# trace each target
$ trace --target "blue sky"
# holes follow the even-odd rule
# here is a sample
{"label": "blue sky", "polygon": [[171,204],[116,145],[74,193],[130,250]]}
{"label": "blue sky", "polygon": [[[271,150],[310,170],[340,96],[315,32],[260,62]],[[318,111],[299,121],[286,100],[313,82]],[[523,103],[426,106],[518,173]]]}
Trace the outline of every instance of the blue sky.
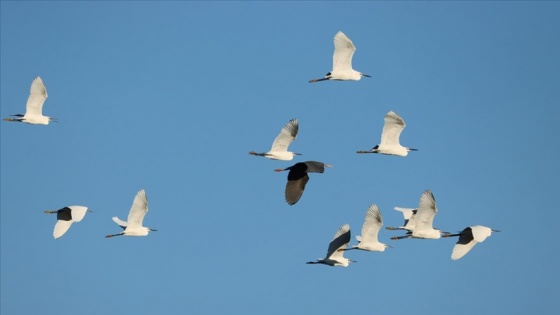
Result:
{"label": "blue sky", "polygon": [[[33,77],[41,76],[49,93],[43,112],[61,121],[42,127],[1,121],[1,314],[312,314],[367,313],[390,314],[507,314],[554,313],[560,309],[560,262],[557,230],[560,183],[559,105],[560,3],[552,2],[70,2],[1,1],[0,32],[1,117],[23,112]],[[478,223],[500,230],[457,262],[450,259],[455,239],[390,241],[397,232],[382,230],[379,239],[395,247],[382,253],[349,251],[346,256],[359,262],[346,268],[304,264],[323,255],[337,228],[346,222],[357,236],[368,205],[378,204],[387,227],[401,224],[402,218],[394,206],[415,207],[423,190],[432,189],[439,209],[434,226],[453,232]],[[334,34],[341,29],[358,47],[353,60],[354,69],[372,76],[357,82],[306,82],[331,71]],[[378,143],[384,115],[392,109],[408,123],[400,143],[420,150],[405,157],[355,154]],[[286,205],[283,193],[287,174],[272,171],[305,160],[317,160],[334,165],[323,174],[312,174],[303,198],[294,207]],[[103,235],[120,232],[111,216],[126,217],[137,190],[146,189],[150,210],[143,223],[158,230],[147,237],[105,239]],[[267,151],[279,129],[292,118],[299,118],[300,132],[291,149],[304,155],[286,163],[247,155],[249,151]],[[56,241],[51,236],[56,219],[42,211],[77,204],[94,210]]]}

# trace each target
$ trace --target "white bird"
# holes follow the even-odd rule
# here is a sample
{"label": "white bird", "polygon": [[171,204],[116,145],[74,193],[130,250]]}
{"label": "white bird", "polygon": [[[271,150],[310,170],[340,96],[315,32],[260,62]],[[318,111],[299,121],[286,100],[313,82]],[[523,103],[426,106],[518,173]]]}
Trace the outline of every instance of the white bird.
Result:
{"label": "white bird", "polygon": [[486,238],[490,236],[492,232],[501,232],[498,230],[494,230],[488,227],[478,225],[474,226],[467,227],[463,230],[457,234],[445,234],[441,236],[445,237],[449,237],[460,236],[456,244],[453,249],[451,257],[452,260],[457,260],[461,258],[465,255],[478,243],[483,242]]}
{"label": "white bird", "polygon": [[433,221],[436,214],[437,210],[435,199],[431,191],[426,189],[421,196],[418,209],[416,215],[415,214],[416,225],[412,231],[408,231],[405,236],[397,236],[390,238],[394,240],[407,238],[412,237],[412,238],[433,239],[439,239],[443,234],[450,234],[433,228]]}
{"label": "white bird", "polygon": [[298,202],[302,195],[309,179],[308,172],[323,173],[326,167],[332,167],[332,165],[326,164],[321,162],[313,161],[307,161],[305,162],[299,162],[287,168],[283,169],[276,169],[273,171],[280,172],[289,170],[288,177],[287,176],[288,181],[285,188],[285,200],[289,205],[293,205]]}
{"label": "white bird", "polygon": [[282,129],[281,131],[275,139],[270,150],[265,153],[257,153],[253,151],[249,152],[249,154],[257,156],[262,156],[270,159],[279,160],[283,160],[287,161],[293,159],[294,155],[302,155],[298,153],[287,151],[289,146],[297,137],[299,127],[297,119],[291,119]]}
{"label": "white bird", "polygon": [[48,214],[57,214],[57,222],[55,225],[53,232],[53,238],[57,239],[64,235],[70,227],[74,222],[80,222],[84,217],[87,212],[91,212],[87,207],[83,206],[68,206],[58,210],[53,211],[51,210],[45,210],[44,212]]}
{"label": "white bird", "polygon": [[157,230],[142,226],[143,219],[148,211],[148,203],[146,195],[144,190],[142,188],[136,195],[130,210],[128,217],[127,222],[121,220],[116,216],[112,218],[124,231],[120,233],[116,234],[107,235],[106,238],[123,235],[128,236],[144,236],[148,235],[149,231],[157,231]]}
{"label": "white bird", "polygon": [[37,124],[48,125],[51,120],[57,122],[56,118],[45,116],[42,115],[42,108],[44,103],[48,96],[46,88],[41,78],[37,76],[32,82],[30,90],[30,94],[27,101],[25,114],[20,114],[10,115],[16,117],[21,117],[19,118],[5,118],[4,121],[9,121],[24,122],[30,124]]}
{"label": "white bird", "polygon": [[405,221],[403,226],[399,227],[386,227],[387,230],[402,230],[413,231],[416,225],[416,217],[417,209],[409,208],[395,207],[394,210],[400,211],[403,215]]}
{"label": "white bird", "polygon": [[350,227],[348,224],[343,224],[336,233],[333,239],[330,243],[327,252],[325,259],[320,258],[315,261],[310,261],[306,264],[323,264],[331,266],[342,266],[347,267],[350,262],[357,262],[343,257],[344,250],[345,250],[351,238]]}
{"label": "white bird", "polygon": [[358,241],[360,243],[347,250],[354,249],[358,249],[368,251],[376,251],[383,252],[386,248],[391,246],[385,244],[378,241],[378,234],[383,224],[381,214],[376,204],[371,204],[366,213],[365,220],[362,229],[362,234],[355,237]]}
{"label": "white bird", "polygon": [[403,156],[407,156],[409,151],[417,151],[417,149],[410,148],[402,146],[399,141],[400,135],[406,125],[403,119],[394,112],[390,111],[385,115],[384,122],[384,126],[382,132],[381,139],[381,143],[377,145],[370,150],[360,150],[356,153],[379,153],[389,155]]}
{"label": "white bird", "polygon": [[328,72],[324,78],[308,80],[310,83],[328,80],[359,80],[363,77],[370,77],[370,76],[352,69],[352,58],[356,48],[350,39],[343,33],[340,30],[334,37],[334,44],[335,48],[333,56],[333,68],[331,72]]}

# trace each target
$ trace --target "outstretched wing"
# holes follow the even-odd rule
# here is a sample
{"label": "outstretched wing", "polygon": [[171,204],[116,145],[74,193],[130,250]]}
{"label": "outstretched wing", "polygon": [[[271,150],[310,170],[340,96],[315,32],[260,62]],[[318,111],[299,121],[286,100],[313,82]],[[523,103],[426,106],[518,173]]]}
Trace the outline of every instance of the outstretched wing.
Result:
{"label": "outstretched wing", "polygon": [[340,31],[334,36],[334,44],[335,48],[333,56],[333,72],[342,71],[347,71],[352,69],[352,58],[354,53],[356,49],[354,45],[350,39],[343,33]]}
{"label": "outstretched wing", "polygon": [[326,256],[326,259],[332,259],[336,260],[343,257],[343,251],[347,246],[350,241],[351,237],[350,227],[349,224],[343,224],[336,233],[332,241],[330,242]]}
{"label": "outstretched wing", "polygon": [[362,240],[364,243],[373,242],[378,242],[378,234],[383,224],[381,214],[376,204],[371,204],[366,213],[365,220],[362,229]]}
{"label": "outstretched wing", "polygon": [[144,217],[148,211],[148,203],[145,191],[142,189],[136,195],[130,210],[127,221],[129,226],[134,227],[141,227]]}
{"label": "outstretched wing", "polygon": [[401,132],[406,126],[404,121],[402,118],[392,111],[389,111],[385,116],[384,121],[384,125],[381,138],[381,144],[386,145],[398,145],[400,144],[399,140]]}
{"label": "outstretched wing", "polygon": [[272,152],[279,151],[286,152],[289,146],[297,137],[299,127],[297,119],[291,119],[282,129],[281,131],[275,139],[270,150]]}
{"label": "outstretched wing", "polygon": [[425,229],[429,229],[433,228],[433,221],[436,214],[437,210],[435,199],[431,191],[426,189],[423,193],[420,199],[418,210],[416,214],[416,225],[415,229],[423,230]]}
{"label": "outstretched wing", "polygon": [[26,116],[42,116],[42,108],[44,103],[48,96],[45,85],[40,77],[36,77],[33,81],[31,85],[30,92],[27,102],[26,107]]}

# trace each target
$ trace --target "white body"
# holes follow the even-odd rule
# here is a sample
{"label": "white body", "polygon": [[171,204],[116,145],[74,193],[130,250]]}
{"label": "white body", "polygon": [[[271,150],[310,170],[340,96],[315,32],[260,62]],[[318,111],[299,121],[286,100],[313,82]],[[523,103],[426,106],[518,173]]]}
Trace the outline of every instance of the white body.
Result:
{"label": "white body", "polygon": [[62,220],[57,220],[53,232],[53,238],[57,239],[64,235],[69,229],[74,222],[80,222],[88,211],[88,208],[84,206],[68,206],[71,210],[72,220],[68,221]]}
{"label": "white body", "polygon": [[398,228],[399,229],[407,230],[409,231],[413,231],[416,225],[416,214],[414,213],[417,209],[410,208],[394,207],[394,210],[400,211],[403,215],[405,221],[404,225]]}
{"label": "white body", "polygon": [[347,224],[343,224],[338,230],[329,245],[327,253],[324,259],[319,258],[316,262],[307,262],[313,264],[323,264],[331,266],[341,266],[346,267],[353,261],[342,256],[350,240],[350,226]]}
{"label": "white body", "polygon": [[369,76],[352,69],[352,61],[353,55],[356,49],[351,40],[343,33],[340,31],[334,36],[334,46],[335,48],[333,56],[333,66],[332,71],[327,74],[324,78],[311,80],[308,82],[316,82],[326,80],[360,80],[362,76]]}
{"label": "white body", "polygon": [[250,154],[255,155],[263,156],[270,159],[288,161],[293,159],[294,155],[298,155],[300,154],[288,151],[289,146],[297,137],[299,127],[297,119],[291,119],[282,129],[281,131],[275,139],[269,151],[265,153],[260,153],[250,152]]}
{"label": "white body", "polygon": [[144,218],[148,211],[148,203],[145,191],[142,188],[136,195],[134,199],[133,203],[129,212],[128,218],[126,222],[121,220],[117,217],[112,218],[114,222],[115,222],[124,229],[122,235],[129,236],[147,236],[152,229],[142,226]]}
{"label": "white body", "polygon": [[30,94],[27,101],[26,108],[26,113],[23,115],[13,115],[16,116],[22,116],[22,118],[7,118],[3,120],[10,121],[19,121],[24,122],[30,124],[35,124],[48,125],[50,121],[56,119],[46,116],[42,116],[42,111],[43,105],[48,96],[46,88],[41,78],[37,76],[32,82],[30,90]]}
{"label": "white body", "polygon": [[362,232],[361,236],[355,236],[359,243],[358,245],[353,246],[353,248],[369,251],[376,251],[383,252],[387,246],[387,245],[378,241],[378,234],[383,224],[381,215],[379,210],[377,206],[373,203],[368,209],[366,213],[365,220],[362,228]]}
{"label": "white body", "polygon": [[403,156],[403,157],[408,155],[408,152],[412,149],[402,146],[400,143],[400,136],[406,125],[403,119],[392,110],[385,115],[384,120],[384,126],[382,131],[381,140],[380,144],[375,147],[370,151],[373,153],[377,153],[389,155]]}
{"label": "white body", "polygon": [[435,239],[439,239],[441,236],[441,231],[433,228],[433,221],[436,214],[438,210],[437,209],[435,199],[431,191],[426,189],[423,193],[420,199],[418,210],[415,217],[416,225],[413,231],[411,236],[414,238]]}
{"label": "white body", "polygon": [[[451,257],[453,260],[457,260],[461,258],[465,255],[478,243],[483,242],[486,238],[490,236],[493,230],[487,227],[479,225],[469,227],[470,231],[465,236],[465,230],[462,232],[459,240],[454,247],[452,253]],[[468,243],[462,244],[461,241],[465,242],[468,241]]]}

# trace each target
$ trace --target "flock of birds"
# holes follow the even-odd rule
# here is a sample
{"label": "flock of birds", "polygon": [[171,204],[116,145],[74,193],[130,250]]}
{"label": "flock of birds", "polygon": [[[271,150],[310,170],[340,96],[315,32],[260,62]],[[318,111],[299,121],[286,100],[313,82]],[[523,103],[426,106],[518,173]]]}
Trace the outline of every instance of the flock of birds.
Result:
{"label": "flock of birds", "polygon": [[[476,244],[484,241],[491,233],[499,231],[480,225],[470,226],[455,234],[433,228],[433,221],[437,211],[435,199],[431,191],[427,190],[422,193],[418,208],[394,208],[402,213],[406,222],[400,227],[387,227],[388,230],[406,230],[406,235],[391,237],[392,241],[407,238],[438,239],[442,237],[459,237],[450,255],[453,260],[459,259],[469,252]],[[343,256],[345,251],[355,249],[359,250],[383,252],[389,245],[379,242],[378,235],[383,223],[381,214],[377,205],[373,204],[367,210],[360,237],[356,236],[358,244],[348,248],[351,238],[350,226],[346,223],[339,228],[329,246],[325,257],[306,263],[347,267],[353,261]],[[339,31],[334,38],[333,69],[322,78],[309,80],[310,83],[328,80],[359,80],[363,77],[371,77],[352,68],[352,58],[356,48],[350,39]],[[406,125],[403,119],[391,110],[385,116],[380,143],[369,150],[358,150],[357,154],[374,153],[406,157],[409,152],[418,150],[400,145],[399,137]],[[289,171],[285,191],[285,200],[290,205],[296,204],[302,196],[309,179],[308,173],[322,173],[331,165],[316,161],[297,162],[286,169],[274,169],[278,172]],[[46,88],[41,78],[37,77],[32,82],[25,114],[16,114],[4,119],[5,121],[47,125],[52,121],[58,122],[56,118],[42,115],[43,105],[48,96]],[[145,191],[140,189],[135,197],[126,222],[116,217],[111,218],[124,230],[120,233],[106,235],[107,238],[118,236],[147,236],[153,229],[143,226],[143,220],[148,211],[148,203]],[[273,142],[271,149],[267,152],[259,153],[252,150],[249,154],[275,160],[289,161],[302,154],[288,151],[290,144],[297,138],[299,123],[297,119],[291,119],[282,129]],[[62,237],[74,222],[80,222],[89,210],[86,206],[66,206],[56,211],[46,210],[48,214],[58,214],[53,233],[55,239]]]}

